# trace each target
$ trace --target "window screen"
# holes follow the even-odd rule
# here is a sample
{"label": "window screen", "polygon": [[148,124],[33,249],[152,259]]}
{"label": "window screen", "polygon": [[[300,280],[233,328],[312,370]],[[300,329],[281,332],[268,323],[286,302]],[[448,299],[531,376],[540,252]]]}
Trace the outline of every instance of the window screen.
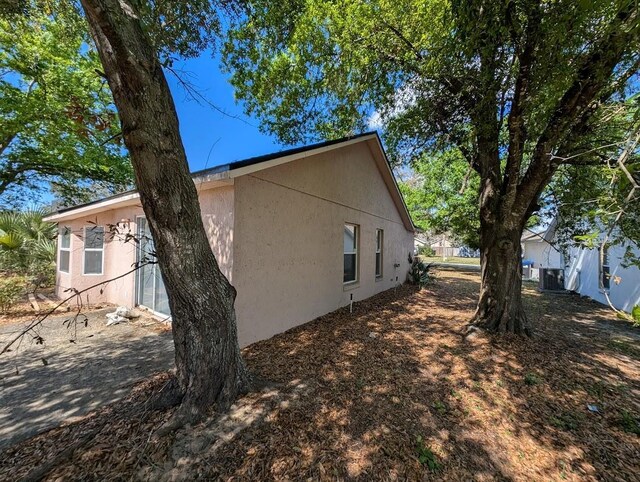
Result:
{"label": "window screen", "polygon": [[343,282],[346,283],[357,281],[358,254],[357,250],[358,244],[358,226],[351,224],[344,224],[344,271]]}
{"label": "window screen", "polygon": [[104,228],[100,226],[85,227],[84,252],[84,274],[103,274],[104,241]]}
{"label": "window screen", "polygon": [[383,248],[383,230],[377,228],[376,233],[376,241],[375,264],[375,274],[377,278],[382,277],[382,270]]}
{"label": "window screen", "polygon": [[70,254],[71,232],[70,228],[65,226],[61,230],[59,236],[59,250],[58,269],[62,272],[69,273],[70,265]]}

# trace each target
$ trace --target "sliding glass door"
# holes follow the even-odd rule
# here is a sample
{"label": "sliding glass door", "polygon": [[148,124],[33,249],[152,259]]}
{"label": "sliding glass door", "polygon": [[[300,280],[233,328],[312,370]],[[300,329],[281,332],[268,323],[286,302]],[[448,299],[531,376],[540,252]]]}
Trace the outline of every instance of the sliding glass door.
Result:
{"label": "sliding glass door", "polygon": [[[146,265],[136,271],[136,304],[143,306],[161,314],[170,315],[170,311],[168,301],[159,266],[157,263]],[[139,242],[137,252],[137,258],[138,262],[143,262],[147,260],[155,261],[155,251],[151,235],[146,218],[140,217],[137,220],[137,235]]]}

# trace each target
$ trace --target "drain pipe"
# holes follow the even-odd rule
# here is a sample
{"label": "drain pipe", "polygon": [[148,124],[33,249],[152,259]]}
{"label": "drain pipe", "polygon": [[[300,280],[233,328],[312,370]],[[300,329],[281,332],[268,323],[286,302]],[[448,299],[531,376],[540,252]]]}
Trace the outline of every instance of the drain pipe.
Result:
{"label": "drain pipe", "polygon": [[351,293],[350,296],[350,314],[354,313],[353,312],[353,293]]}

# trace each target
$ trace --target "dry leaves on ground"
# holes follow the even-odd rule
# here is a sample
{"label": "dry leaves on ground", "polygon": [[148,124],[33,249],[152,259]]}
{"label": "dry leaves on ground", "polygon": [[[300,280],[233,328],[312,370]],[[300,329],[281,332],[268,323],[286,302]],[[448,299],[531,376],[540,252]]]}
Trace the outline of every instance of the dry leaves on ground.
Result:
{"label": "dry leaves on ground", "polygon": [[640,449],[637,420],[640,389],[640,355],[638,332],[595,303],[570,295],[544,295],[526,287],[526,303],[536,335],[531,341],[509,336],[481,337],[464,341],[461,333],[472,312],[478,289],[478,274],[441,271],[436,282],[422,292],[406,285],[356,304],[353,315],[344,308],[243,350],[251,371],[274,383],[270,388],[247,395],[226,415],[155,441],[151,434],[171,413],[146,411],[143,401],[166,382],[166,373],[141,383],[126,401],[100,410],[77,423],[49,431],[9,449],[0,456],[0,479],[18,479],[79,440],[85,442],[76,450],[67,450],[47,474],[47,478],[98,480],[132,479],[313,480],[638,480]]}

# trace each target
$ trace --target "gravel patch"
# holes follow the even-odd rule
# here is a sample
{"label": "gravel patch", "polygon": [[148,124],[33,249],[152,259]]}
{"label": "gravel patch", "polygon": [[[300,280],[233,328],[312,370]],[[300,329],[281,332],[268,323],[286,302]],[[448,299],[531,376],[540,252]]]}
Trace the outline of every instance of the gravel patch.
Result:
{"label": "gravel patch", "polygon": [[[38,345],[30,334],[8,354],[0,355],[0,449],[65,422],[72,422],[100,407],[117,401],[127,394],[134,383],[154,373],[170,369],[174,362],[173,343],[170,330],[158,330],[159,324],[144,316],[134,322],[106,327],[105,314],[114,310],[110,308],[87,314],[87,323],[69,327],[63,323],[69,315],[52,317],[37,331],[44,341]],[[3,346],[25,327],[25,322],[0,325],[0,346]]]}

